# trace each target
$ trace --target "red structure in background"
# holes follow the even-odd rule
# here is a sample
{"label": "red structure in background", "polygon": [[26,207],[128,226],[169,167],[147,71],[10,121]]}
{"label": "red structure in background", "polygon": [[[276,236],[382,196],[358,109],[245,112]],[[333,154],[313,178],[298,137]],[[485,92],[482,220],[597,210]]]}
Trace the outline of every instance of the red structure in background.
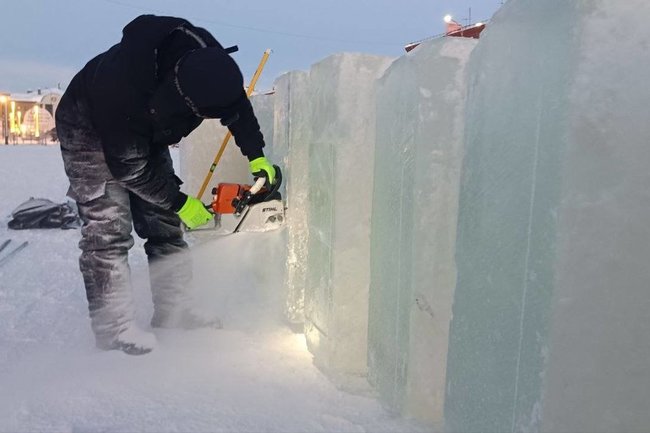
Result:
{"label": "red structure in background", "polygon": [[458,26],[456,28],[450,29],[450,27],[453,27],[452,24],[448,24],[448,28],[447,32],[444,36],[455,37],[463,37],[470,38],[479,39],[481,33],[486,27],[486,23],[476,23],[476,24],[464,27]]}
{"label": "red structure in background", "polygon": [[409,52],[426,40],[434,39],[440,37],[461,37],[479,39],[481,33],[486,27],[486,23],[477,23],[466,26],[462,26],[458,23],[452,20],[451,17],[444,17],[447,24],[446,34],[436,36],[416,42],[410,43],[405,46],[405,50]]}

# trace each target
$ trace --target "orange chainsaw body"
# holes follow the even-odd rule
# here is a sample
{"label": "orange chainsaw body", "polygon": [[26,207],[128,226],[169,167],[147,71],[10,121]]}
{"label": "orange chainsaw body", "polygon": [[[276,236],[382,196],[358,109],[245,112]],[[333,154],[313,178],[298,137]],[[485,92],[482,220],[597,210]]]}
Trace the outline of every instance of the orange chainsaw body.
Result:
{"label": "orange chainsaw body", "polygon": [[[282,174],[279,166],[274,166],[276,173],[276,181],[271,188],[264,186],[265,178],[257,178],[255,185],[251,185],[232,183],[220,183],[212,189],[213,199],[208,208],[214,213],[214,226],[204,229],[222,235],[240,232],[263,232],[278,229],[284,225],[285,209],[279,189],[282,182]],[[258,191],[253,195],[252,190]]]}
{"label": "orange chainsaw body", "polygon": [[213,191],[214,196],[212,204],[212,209],[215,214],[232,214],[236,211],[233,205],[233,199],[241,197],[245,192],[251,188],[251,186],[247,185],[228,183],[220,183]]}

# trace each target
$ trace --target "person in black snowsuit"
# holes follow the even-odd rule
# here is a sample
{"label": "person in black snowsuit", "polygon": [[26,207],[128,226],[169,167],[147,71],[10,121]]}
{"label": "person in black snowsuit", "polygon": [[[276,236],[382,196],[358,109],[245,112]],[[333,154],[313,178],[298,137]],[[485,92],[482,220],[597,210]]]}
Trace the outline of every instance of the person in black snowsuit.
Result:
{"label": "person in black snowsuit", "polygon": [[[218,318],[199,318],[189,305],[187,290],[191,283],[191,264],[181,228],[181,221],[192,229],[207,222],[211,216],[199,200],[180,192],[181,180],[174,174],[168,146],[177,143],[197,127],[204,118],[217,118],[230,129],[242,153],[249,159],[252,173],[273,182],[275,172],[263,153],[264,139],[250,102],[244,90],[242,74],[230,55],[209,32],[180,18],[145,15],[137,17],[125,27],[120,42],[88,62],[73,79],[62,98],[56,113],[56,122],[65,170],[70,182],[69,196],[76,201],[83,224],[82,230],[80,266],[86,290],[92,327],[98,347],[106,350],[117,349],[134,355],[151,351],[155,341],[152,335],[134,327],[134,313],[127,256],[132,245],[131,224],[141,238],[146,239],[145,250],[149,261],[154,310],[151,326],[192,328],[206,326],[220,327]],[[162,263],[153,271],[155,263]]]}

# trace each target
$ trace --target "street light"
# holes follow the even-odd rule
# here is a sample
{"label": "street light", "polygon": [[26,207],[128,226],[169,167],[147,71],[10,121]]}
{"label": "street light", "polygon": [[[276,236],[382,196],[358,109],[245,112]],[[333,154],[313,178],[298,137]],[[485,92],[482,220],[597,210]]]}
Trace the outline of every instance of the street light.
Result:
{"label": "street light", "polygon": [[8,145],[8,137],[9,139],[8,130],[8,111],[7,107],[8,97],[5,95],[0,95],[0,102],[3,106],[4,114],[4,119],[3,130],[5,138],[5,145]]}
{"label": "street light", "polygon": [[444,17],[444,21],[447,25],[446,34],[448,35],[457,31],[462,30],[462,25],[455,21],[452,16],[448,14]]}

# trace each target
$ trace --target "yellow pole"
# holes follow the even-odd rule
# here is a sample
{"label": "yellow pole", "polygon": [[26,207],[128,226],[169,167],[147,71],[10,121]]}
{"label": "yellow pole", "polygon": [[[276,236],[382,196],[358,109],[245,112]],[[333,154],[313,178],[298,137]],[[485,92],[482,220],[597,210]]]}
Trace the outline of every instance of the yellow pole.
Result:
{"label": "yellow pole", "polygon": [[[228,131],[222,142],[221,146],[199,190],[197,197],[200,200],[205,191],[216,168],[232,135],[230,131]],[[247,89],[247,97],[250,97],[254,90],[256,84],[272,50],[266,49],[256,71]]]}

